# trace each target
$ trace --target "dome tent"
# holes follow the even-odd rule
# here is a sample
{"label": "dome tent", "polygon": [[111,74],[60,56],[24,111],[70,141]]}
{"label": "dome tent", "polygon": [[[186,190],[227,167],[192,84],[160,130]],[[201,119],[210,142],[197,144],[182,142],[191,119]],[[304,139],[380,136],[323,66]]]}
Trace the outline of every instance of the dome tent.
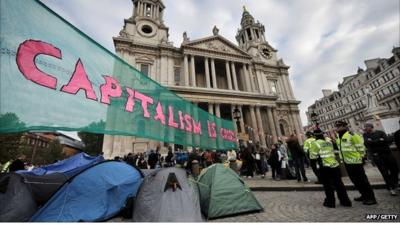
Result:
{"label": "dome tent", "polygon": [[88,167],[104,160],[103,156],[98,156],[94,157],[82,152],[82,153],[77,154],[65,159],[52,164],[41,167],[37,167],[30,171],[26,170],[20,170],[16,172],[20,174],[35,175],[43,175],[55,173],[62,173],[69,177],[71,177]]}
{"label": "dome tent", "polygon": [[146,176],[135,201],[133,213],[133,221],[138,222],[202,222],[202,219],[199,200],[196,185],[188,180],[185,169],[170,167],[169,168],[159,169],[160,170],[147,171],[148,175]]}
{"label": "dome tent", "polygon": [[0,175],[0,221],[19,222],[27,221],[34,214],[38,207],[42,206],[64,183],[68,179],[67,176],[61,173],[54,173],[46,175],[32,175],[12,173],[8,173]]}
{"label": "dome tent", "polygon": [[128,198],[135,196],[142,182],[142,175],[140,171],[126,163],[114,161],[104,161],[88,168],[77,174],[65,183],[57,192],[31,219],[32,222],[66,222],[89,221],[104,221],[118,214],[123,209]]}
{"label": "dome tent", "polygon": [[202,212],[206,215],[208,219],[216,218],[231,215],[248,212],[259,211],[263,210],[263,209],[249,188],[234,171],[229,168],[224,167],[222,164],[215,164],[202,171],[197,180],[200,198],[201,208]]}

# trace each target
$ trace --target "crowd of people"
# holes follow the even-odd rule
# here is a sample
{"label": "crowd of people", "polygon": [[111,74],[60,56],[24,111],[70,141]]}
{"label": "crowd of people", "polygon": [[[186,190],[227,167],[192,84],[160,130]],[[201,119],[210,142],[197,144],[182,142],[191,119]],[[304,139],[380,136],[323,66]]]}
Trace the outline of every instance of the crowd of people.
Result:
{"label": "crowd of people", "polygon": [[[271,178],[277,181],[284,179],[295,179],[299,182],[310,182],[306,175],[305,168],[310,166],[317,179],[315,183],[323,185],[326,195],[323,205],[327,207],[335,207],[335,197],[334,192],[336,191],[341,205],[349,207],[352,205],[342,180],[342,173],[338,165],[343,164],[349,178],[361,195],[353,200],[360,201],[366,205],[372,205],[377,203],[374,193],[364,169],[364,165],[367,158],[377,167],[381,174],[391,195],[396,197],[398,188],[398,180],[399,169],[396,160],[392,154],[389,146],[391,142],[383,131],[375,130],[373,124],[366,123],[362,135],[350,131],[346,122],[339,120],[336,124],[336,134],[332,135],[325,133],[317,127],[315,130],[306,132],[306,138],[302,147],[296,135],[292,135],[284,141],[280,140],[269,147],[263,147],[258,143],[248,142],[246,146],[241,145],[238,151],[234,150],[219,151],[213,150],[202,150],[195,148],[189,152],[179,148],[173,150],[169,145],[167,154],[161,155],[159,146],[154,150],[138,153],[130,153],[122,157],[116,156],[113,160],[119,160],[141,169],[152,169],[177,166],[186,169],[189,173],[193,173],[194,163],[199,170],[206,168],[216,163],[223,163],[231,168],[240,175],[250,179],[257,175],[264,179],[267,173],[271,170]],[[0,172],[11,172],[24,169],[33,169],[32,165],[24,162],[24,156],[19,156],[16,160],[11,160],[0,167]],[[398,149],[400,144],[400,130],[394,134],[394,141]]]}

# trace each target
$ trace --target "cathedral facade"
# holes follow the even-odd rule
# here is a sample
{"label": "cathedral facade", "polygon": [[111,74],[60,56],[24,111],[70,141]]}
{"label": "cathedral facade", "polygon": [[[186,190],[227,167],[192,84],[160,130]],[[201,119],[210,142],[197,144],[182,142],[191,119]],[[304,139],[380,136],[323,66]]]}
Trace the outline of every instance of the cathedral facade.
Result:
{"label": "cathedral facade", "polygon": [[[168,39],[169,28],[164,24],[163,15],[166,7],[161,0],[133,0],[133,9],[132,16],[124,21],[124,26],[117,37],[113,38],[117,54],[127,62],[155,81],[206,111],[219,117],[234,121],[237,130],[241,139],[266,146],[292,134],[296,134],[301,142],[302,123],[300,119],[298,106],[300,102],[295,99],[289,79],[288,66],[284,64],[283,60],[277,58],[277,50],[272,47],[265,38],[265,27],[260,22],[256,22],[251,14],[244,8],[236,38],[238,45],[223,37],[216,26],[212,29],[212,35],[192,41],[184,31],[183,40],[180,47],[174,47]],[[104,156],[110,158],[124,155],[130,152],[142,152],[157,146],[165,147],[172,144],[158,142],[135,137],[105,135],[103,147]],[[237,123],[232,114],[235,110],[240,112],[240,118]]]}

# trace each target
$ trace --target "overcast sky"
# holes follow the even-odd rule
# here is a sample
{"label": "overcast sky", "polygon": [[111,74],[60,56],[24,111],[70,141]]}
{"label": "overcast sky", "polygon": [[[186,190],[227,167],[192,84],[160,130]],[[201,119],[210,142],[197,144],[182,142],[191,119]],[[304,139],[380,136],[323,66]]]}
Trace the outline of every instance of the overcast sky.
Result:
{"label": "overcast sky", "polygon": [[[302,0],[162,0],[166,8],[164,15],[164,20],[169,29],[170,41],[174,42],[174,47],[179,47],[182,41],[182,34],[185,30],[191,40],[212,35],[212,28],[215,24],[220,30],[220,34],[236,44],[235,35],[239,27],[244,4],[254,18],[264,24],[266,39],[272,46],[278,50],[278,57],[282,58],[286,64],[290,66],[289,73],[296,98],[302,102],[300,107],[303,126],[307,123],[305,113],[309,105],[322,96],[321,89],[337,89],[337,84],[341,81],[342,77],[354,74],[359,66],[365,69],[364,60],[372,58],[379,58],[390,57],[392,48],[400,45],[400,22],[399,14],[400,8],[398,0]],[[102,45],[115,53],[112,37],[117,36],[123,25],[123,19],[131,17],[133,6],[131,0],[42,0],[45,4]]]}

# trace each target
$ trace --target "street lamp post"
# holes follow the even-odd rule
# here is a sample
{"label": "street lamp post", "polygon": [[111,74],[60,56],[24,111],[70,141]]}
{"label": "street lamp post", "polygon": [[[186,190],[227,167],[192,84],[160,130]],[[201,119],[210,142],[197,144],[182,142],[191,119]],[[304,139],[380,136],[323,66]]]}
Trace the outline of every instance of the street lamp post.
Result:
{"label": "street lamp post", "polygon": [[241,113],[237,106],[236,106],[233,112],[233,117],[236,121],[236,122],[238,133],[241,133],[241,129],[240,124]]}
{"label": "street lamp post", "polygon": [[[237,106],[236,106],[233,112],[233,117],[236,121],[236,123],[238,134],[242,133],[240,125],[241,113]],[[239,136],[238,140],[239,144],[239,150],[242,144],[242,141]]]}

